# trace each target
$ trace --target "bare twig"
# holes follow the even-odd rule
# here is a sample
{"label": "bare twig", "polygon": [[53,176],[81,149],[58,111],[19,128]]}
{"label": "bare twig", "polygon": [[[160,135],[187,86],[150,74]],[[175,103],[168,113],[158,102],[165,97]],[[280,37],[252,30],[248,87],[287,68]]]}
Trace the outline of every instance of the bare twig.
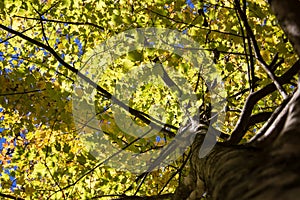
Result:
{"label": "bare twig", "polygon": [[181,172],[186,165],[191,156],[192,152],[191,150],[190,150],[186,158],[183,162],[179,169],[176,170],[171,176],[165,184],[161,189],[158,194],[160,195],[163,191],[165,188],[176,175]]}
{"label": "bare twig", "polygon": [[61,191],[71,187],[75,185],[82,179],[99,167],[108,162],[109,160],[118,155],[129,147],[137,141],[139,140],[150,133],[153,130],[151,129],[145,133],[131,142],[127,145],[107,158],[103,161],[96,165],[91,169],[89,170],[77,179],[77,180],[61,189],[56,191],[51,195],[53,195],[58,192],[62,192]]}
{"label": "bare twig", "polygon": [[115,200],[160,200],[171,199],[173,197],[173,193],[169,193],[167,194],[156,195],[150,196],[137,196],[135,195],[131,196],[125,195],[111,194],[107,195],[99,195],[91,198],[94,199],[104,198],[113,197],[119,197]]}
{"label": "bare twig", "polygon": [[[254,67],[254,66],[252,61],[251,60],[251,65],[249,62],[249,60],[248,56],[245,56],[247,64],[248,71],[247,75],[248,73],[248,80],[250,87],[251,90],[249,91],[253,92],[254,90],[253,84],[254,85],[251,79],[251,75],[253,80],[253,78],[252,73],[249,72],[253,71],[250,69]],[[235,10],[236,12],[236,16],[237,14],[238,21],[240,25],[240,29],[242,34],[243,40],[243,46],[245,54],[247,54],[246,39],[247,38],[248,40],[248,35],[246,38],[244,31],[241,21],[240,16],[238,14],[237,10]],[[251,43],[249,46],[249,40],[248,43],[249,51],[251,51]],[[250,55],[251,59],[253,61],[252,51]]]}
{"label": "bare twig", "polygon": [[10,93],[6,93],[0,94],[0,96],[5,96],[20,95],[32,93],[41,92],[47,90],[45,89],[39,89],[37,90],[26,91],[20,92]]}
{"label": "bare twig", "polygon": [[178,20],[170,17],[168,16],[162,15],[164,14],[159,13],[147,8],[145,8],[146,10],[151,12],[161,17],[166,18],[172,21],[177,23],[182,24],[188,25],[188,26],[197,28],[213,32],[221,33],[221,34],[234,36],[239,37],[243,37],[237,34],[228,32],[224,32],[217,30],[212,29],[203,27],[196,25],[195,25],[181,21]]}
{"label": "bare twig", "polygon": [[42,21],[48,22],[59,23],[67,24],[78,25],[87,25],[92,26],[101,30],[104,30],[103,27],[100,26],[96,24],[89,22],[73,22],[67,21],[55,20],[42,18],[42,19],[37,18],[33,18],[21,16],[16,15],[12,17],[14,17],[21,18],[29,20],[33,20]]}
{"label": "bare twig", "polygon": [[253,45],[255,55],[257,59],[261,64],[263,68],[268,75],[272,80],[280,93],[285,100],[288,96],[285,91],[281,84],[278,81],[278,76],[277,78],[271,69],[270,71],[270,66],[265,62],[260,52],[260,50],[254,34],[248,22],[246,14],[242,11],[239,0],[235,0],[235,5],[238,12],[243,22],[247,32],[250,38]]}

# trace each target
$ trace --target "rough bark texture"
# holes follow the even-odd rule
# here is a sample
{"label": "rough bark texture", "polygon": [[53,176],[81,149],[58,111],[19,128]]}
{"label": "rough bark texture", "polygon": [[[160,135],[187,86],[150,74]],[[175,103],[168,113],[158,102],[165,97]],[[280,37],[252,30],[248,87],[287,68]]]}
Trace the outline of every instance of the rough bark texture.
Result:
{"label": "rough bark texture", "polygon": [[277,18],[278,19],[281,26],[287,35],[289,40],[290,40],[299,56],[300,54],[300,11],[299,13],[300,7],[300,1],[298,0],[269,0],[270,5]]}
{"label": "rough bark texture", "polygon": [[225,146],[221,144],[217,144],[209,154],[203,158],[199,158],[199,150],[203,140],[202,136],[197,137],[192,147],[193,153],[191,161],[192,171],[187,180],[178,189],[175,194],[175,199],[187,199],[191,200],[200,199],[201,194],[206,191],[207,195],[207,199],[220,200],[232,200],[236,199],[243,200],[270,200],[279,199],[292,200],[300,198],[300,178],[299,174],[300,170],[300,128],[300,90],[298,90],[288,105],[289,111],[284,127],[279,136],[275,141],[262,149],[246,146]]}
{"label": "rough bark texture", "polygon": [[257,150],[249,148],[244,148],[224,147],[219,145],[215,147],[213,151],[204,159],[199,159],[196,154],[194,156],[192,160],[193,165],[195,168],[198,178],[204,180],[209,199],[231,200],[235,199],[244,200],[258,200],[289,199],[293,199],[300,196],[300,179],[299,174],[300,168],[299,157],[299,153],[275,155],[273,150]]}
{"label": "rough bark texture", "polygon": [[[287,105],[288,113],[283,120],[284,125],[277,138],[271,141],[262,148],[258,148],[247,146],[225,146],[221,144],[217,144],[209,154],[203,158],[199,158],[199,151],[203,138],[199,136],[196,138],[192,148],[193,154],[191,160],[191,166],[192,170],[190,176],[178,188],[175,194],[175,199],[185,199],[194,200],[199,199],[204,190],[207,194],[207,199],[220,200],[271,200],[278,199],[291,200],[300,199],[300,98],[300,86],[298,86],[298,90]],[[299,56],[300,54],[300,0],[271,0],[269,2],[281,25]],[[197,195],[194,191],[198,191]]]}

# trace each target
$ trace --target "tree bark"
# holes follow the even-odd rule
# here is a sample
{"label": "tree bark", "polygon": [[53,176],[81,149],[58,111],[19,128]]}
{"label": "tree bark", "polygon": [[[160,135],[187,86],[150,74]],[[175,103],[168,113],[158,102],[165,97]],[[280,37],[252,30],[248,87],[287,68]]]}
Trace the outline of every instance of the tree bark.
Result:
{"label": "tree bark", "polygon": [[[205,190],[207,199],[218,200],[263,200],[272,200],[277,199],[292,200],[300,198],[300,144],[300,85],[299,83],[297,91],[287,105],[288,113],[285,119],[277,119],[283,121],[284,125],[277,138],[270,141],[261,148],[258,148],[244,145],[226,146],[219,142],[208,155],[203,158],[199,158],[199,150],[202,144],[203,138],[196,137],[192,147],[193,154],[191,160],[191,174],[187,177],[188,181],[183,181],[176,191],[174,199],[185,199],[192,200],[201,199],[201,195]],[[270,6],[277,17],[279,22],[289,39],[298,55],[300,55],[300,0],[269,0]]]}
{"label": "tree bark", "polygon": [[[174,199],[184,199],[193,200],[200,199],[202,193],[206,191],[207,195],[207,199],[220,200],[231,200],[235,199],[244,200],[271,200],[278,199],[293,200],[300,197],[300,178],[299,174],[300,170],[300,144],[300,131],[299,127],[300,123],[300,89],[298,89],[288,104],[288,115],[283,128],[278,137],[274,142],[267,145],[262,148],[258,148],[244,145],[226,146],[219,142],[208,155],[203,158],[199,158],[199,152],[203,140],[202,136],[196,137],[192,147],[193,154],[191,160],[191,173],[188,178],[189,182],[185,182],[177,189]],[[199,192],[195,196],[195,191]]]}
{"label": "tree bark", "polygon": [[[197,178],[203,180],[205,184],[205,190],[207,193],[207,199],[222,200],[234,200],[232,199],[247,200],[249,199],[254,200],[294,199],[300,196],[300,181],[299,172],[300,168],[299,157],[299,152],[291,154],[282,154],[278,155],[276,152],[277,148],[256,149],[249,147],[226,147],[218,144],[209,155],[201,159],[200,160],[196,152],[192,158],[192,165],[197,174]],[[196,187],[193,189],[197,190],[200,189]]]}
{"label": "tree bark", "polygon": [[300,55],[300,11],[299,13],[300,7],[300,1],[298,0],[269,0],[270,5],[279,22],[279,23],[286,34],[288,38],[292,44],[298,55]]}

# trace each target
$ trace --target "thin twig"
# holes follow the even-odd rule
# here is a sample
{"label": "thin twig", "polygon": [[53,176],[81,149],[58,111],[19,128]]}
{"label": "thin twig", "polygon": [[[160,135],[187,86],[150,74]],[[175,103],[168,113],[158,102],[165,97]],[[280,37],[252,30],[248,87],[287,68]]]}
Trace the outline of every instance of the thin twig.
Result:
{"label": "thin twig", "polygon": [[13,196],[11,195],[0,193],[0,197],[2,197],[15,200],[25,200],[25,199],[18,197]]}
{"label": "thin twig", "polygon": [[254,48],[254,52],[257,59],[261,64],[263,68],[268,75],[272,80],[280,93],[284,99],[288,98],[288,96],[285,91],[281,84],[278,81],[278,77],[276,77],[274,73],[270,70],[270,66],[266,63],[261,54],[260,51],[258,44],[255,38],[255,36],[248,22],[246,14],[241,9],[239,0],[235,0],[235,5],[238,12],[243,22],[248,34],[250,38]]}
{"label": "thin twig", "polygon": [[[236,13],[240,27],[241,32],[243,39],[243,46],[245,54],[247,54],[246,40],[246,35],[245,37],[244,29],[242,25],[241,20],[238,14],[237,9],[236,11],[235,9]],[[248,81],[251,89],[250,92],[251,92],[255,91],[252,89],[254,89],[251,79],[251,75],[250,70],[251,72],[251,67],[249,61],[248,56],[245,56],[248,70]],[[250,48],[249,50],[251,50],[251,45]]]}
{"label": "thin twig", "polygon": [[35,18],[21,16],[15,15],[13,17],[21,18],[29,20],[33,20],[49,22],[60,23],[66,24],[79,25],[87,25],[95,27],[103,31],[104,30],[103,27],[100,26],[96,24],[89,22],[74,22],[66,21],[56,20],[41,18],[43,19]]}
{"label": "thin twig", "polygon": [[202,27],[195,25],[191,24],[181,21],[175,19],[168,16],[166,16],[164,15],[147,8],[145,8],[146,10],[151,12],[161,17],[163,17],[168,19],[174,22],[187,25],[191,27],[199,28],[200,29],[207,30],[213,32],[221,33],[221,34],[234,36],[239,37],[243,37],[241,36],[240,35],[228,32],[223,32],[218,30],[214,30],[209,28]]}
{"label": "thin twig", "polygon": [[37,90],[26,91],[20,92],[10,93],[6,93],[0,94],[0,96],[6,96],[19,95],[32,93],[44,91],[47,89],[39,89]]}

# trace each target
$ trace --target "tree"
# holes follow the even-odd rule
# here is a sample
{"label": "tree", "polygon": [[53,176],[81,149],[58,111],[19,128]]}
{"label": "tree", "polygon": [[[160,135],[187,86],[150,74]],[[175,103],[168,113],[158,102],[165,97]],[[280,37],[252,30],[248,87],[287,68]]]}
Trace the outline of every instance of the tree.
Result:
{"label": "tree", "polygon": [[[187,1],[91,1],[16,0],[0,2],[0,57],[1,63],[0,121],[1,143],[0,196],[15,199],[52,199],[107,198],[130,199],[292,199],[299,195],[299,148],[298,141],[299,93],[296,76],[300,68],[297,55],[300,51],[298,14],[299,2],[295,0],[282,1],[278,0],[266,1]],[[155,37],[141,37],[140,33],[146,27],[165,28],[160,30],[176,29],[182,38],[192,38],[200,48],[191,49],[184,40],[176,41],[179,37],[177,32],[156,32]],[[216,83],[224,87],[225,99],[211,92],[216,86],[210,76],[213,72],[202,74],[201,67],[212,66],[212,62],[222,80]],[[193,68],[193,62],[188,63],[179,52],[202,52],[201,65]],[[142,43],[142,47],[130,49],[131,45],[122,45],[114,36],[121,33],[122,37]],[[191,138],[193,144],[187,149],[172,149],[178,144],[178,135],[187,147]],[[225,103],[224,110],[217,110],[212,102],[215,98]],[[161,45],[177,44],[171,48],[152,48],[162,41]],[[150,76],[152,69],[161,77],[161,82]],[[172,152],[179,152],[181,156],[168,160]],[[218,141],[215,146],[206,146],[205,140],[211,144]],[[134,170],[126,171],[129,166],[135,166]],[[169,49],[179,49],[176,54]],[[135,74],[142,78],[136,83],[137,78]],[[148,162],[143,162],[142,157],[146,157]],[[98,114],[91,117],[92,111]],[[104,64],[109,66],[101,70]],[[190,113],[197,113],[196,118]],[[115,62],[106,63],[110,59]]]}

